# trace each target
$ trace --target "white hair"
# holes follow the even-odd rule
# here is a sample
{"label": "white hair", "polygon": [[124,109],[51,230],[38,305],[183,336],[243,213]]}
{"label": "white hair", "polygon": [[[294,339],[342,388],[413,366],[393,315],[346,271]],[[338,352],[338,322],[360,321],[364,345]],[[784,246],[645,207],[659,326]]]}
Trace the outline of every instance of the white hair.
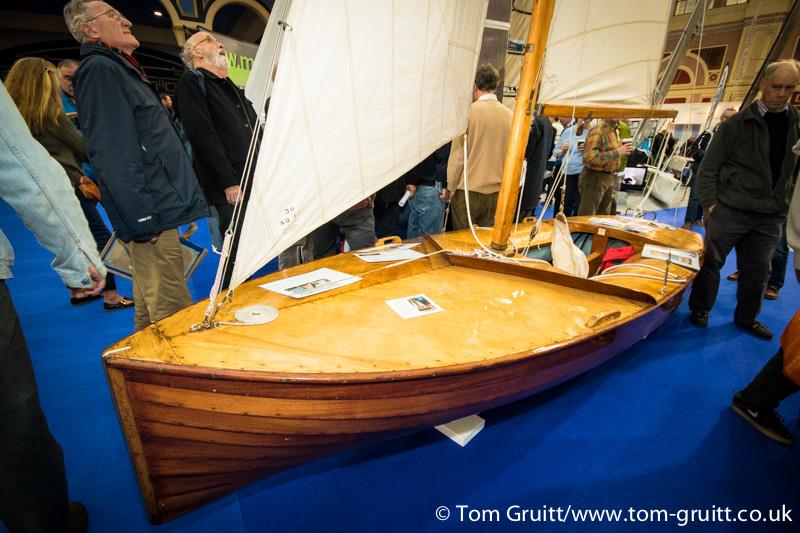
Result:
{"label": "white hair", "polygon": [[[191,69],[195,69],[195,58],[192,53],[192,50],[200,43],[198,42],[190,44],[191,38],[199,34],[195,32],[184,44],[179,56],[186,68]],[[226,55],[208,54],[203,54],[204,60],[214,65],[219,68],[229,68],[229,63]]]}
{"label": "white hair", "polygon": [[78,42],[82,44],[86,41],[86,37],[81,27],[82,23],[88,18],[89,13],[85,5],[94,0],[70,0],[64,7],[63,12],[66,23],[69,30],[72,35]]}
{"label": "white hair", "polygon": [[194,68],[194,60],[193,56],[191,52],[195,45],[194,44],[190,45],[189,43],[191,36],[184,44],[179,56],[181,60],[186,67],[190,69]]}
{"label": "white hair", "polygon": [[792,59],[784,59],[768,64],[764,69],[760,80],[769,81],[777,70],[782,67],[787,67],[794,70],[796,76],[800,79],[800,62]]}

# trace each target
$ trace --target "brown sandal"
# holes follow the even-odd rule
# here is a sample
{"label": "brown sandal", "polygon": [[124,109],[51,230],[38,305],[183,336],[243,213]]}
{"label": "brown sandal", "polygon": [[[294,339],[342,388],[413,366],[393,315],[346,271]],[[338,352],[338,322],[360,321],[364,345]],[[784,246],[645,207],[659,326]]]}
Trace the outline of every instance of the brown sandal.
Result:
{"label": "brown sandal", "polygon": [[112,304],[108,303],[104,303],[104,311],[113,311],[131,307],[134,306],[134,302],[132,299],[122,296],[118,302]]}

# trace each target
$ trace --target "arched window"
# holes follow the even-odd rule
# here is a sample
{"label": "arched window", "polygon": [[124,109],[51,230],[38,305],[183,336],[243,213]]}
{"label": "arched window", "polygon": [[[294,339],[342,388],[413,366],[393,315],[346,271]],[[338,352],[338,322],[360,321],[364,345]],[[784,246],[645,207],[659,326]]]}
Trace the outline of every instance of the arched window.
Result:
{"label": "arched window", "polygon": [[672,83],[674,85],[678,85],[689,84],[691,83],[691,79],[690,75],[687,71],[683,69],[679,69],[676,73]]}

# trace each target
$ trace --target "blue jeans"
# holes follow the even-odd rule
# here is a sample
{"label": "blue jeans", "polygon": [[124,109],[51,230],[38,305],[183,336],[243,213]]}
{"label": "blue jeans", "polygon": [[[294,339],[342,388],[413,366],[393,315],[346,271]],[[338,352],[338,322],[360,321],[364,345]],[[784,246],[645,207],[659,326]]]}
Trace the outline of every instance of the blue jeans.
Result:
{"label": "blue jeans", "polygon": [[211,214],[208,218],[207,221],[209,229],[212,246],[219,251],[222,251],[223,239],[219,226],[219,213],[216,207],[212,203],[209,208]]}
{"label": "blue jeans", "polygon": [[445,208],[445,203],[440,199],[441,189],[441,185],[437,182],[437,187],[425,186],[418,186],[414,196],[409,202],[409,213],[407,237],[410,238],[418,237],[424,233],[431,234],[440,233],[443,228]]}
{"label": "blue jeans", "polygon": [[[97,246],[98,253],[101,252],[111,238],[111,234],[97,209],[97,202],[86,198],[77,188],[75,194],[78,200],[87,222],[88,226]],[[114,291],[117,289],[114,275],[109,271],[106,276],[106,285],[103,292]]]}
{"label": "blue jeans", "polygon": [[693,174],[690,179],[690,187],[689,198],[684,223],[694,223],[701,222],[703,218],[703,210],[700,203],[699,193],[697,189],[697,176]]}
{"label": "blue jeans", "polygon": [[781,236],[776,245],[771,262],[771,272],[767,287],[772,287],[779,290],[783,287],[785,279],[789,250],[787,240],[787,222],[784,222],[781,231]]}

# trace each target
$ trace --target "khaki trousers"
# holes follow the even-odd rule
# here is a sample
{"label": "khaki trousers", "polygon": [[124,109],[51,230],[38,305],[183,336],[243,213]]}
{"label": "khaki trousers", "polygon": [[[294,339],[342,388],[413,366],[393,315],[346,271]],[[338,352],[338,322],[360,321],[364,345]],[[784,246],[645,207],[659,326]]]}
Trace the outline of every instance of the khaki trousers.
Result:
{"label": "khaki trousers", "polygon": [[[499,192],[487,194],[473,192],[469,192],[469,201],[470,213],[473,225],[484,227],[490,227],[494,225],[496,207],[498,200]],[[453,196],[450,206],[450,211],[452,218],[453,230],[461,230],[469,227],[469,220],[467,216],[466,205],[466,196],[463,189],[458,189]]]}
{"label": "khaki trousers", "polygon": [[161,319],[190,305],[192,301],[184,275],[184,263],[177,228],[162,232],[155,244],[130,242],[129,248],[134,274],[133,286],[135,306],[135,330],[140,330]]}
{"label": "khaki trousers", "polygon": [[581,200],[580,206],[578,212],[578,216],[587,216],[599,214],[612,214],[613,193],[616,185],[615,177],[611,173],[599,172],[590,170],[584,167],[579,177],[579,189]]}

